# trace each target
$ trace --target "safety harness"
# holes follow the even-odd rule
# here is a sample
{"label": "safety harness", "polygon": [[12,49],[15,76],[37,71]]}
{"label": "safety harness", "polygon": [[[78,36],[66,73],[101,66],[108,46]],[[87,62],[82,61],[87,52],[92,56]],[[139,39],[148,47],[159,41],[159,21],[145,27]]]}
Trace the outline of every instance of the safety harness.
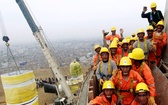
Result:
{"label": "safety harness", "polygon": [[99,68],[100,78],[106,77],[109,78],[112,76],[111,67],[110,60],[108,60],[108,75],[103,74],[102,69],[102,60],[100,63],[100,70]]}
{"label": "safety harness", "polygon": [[[152,12],[150,12],[150,25],[155,25],[151,22],[153,22],[153,19]],[[158,11],[156,11],[156,15],[157,14],[159,21],[161,18]]]}
{"label": "safety harness", "polygon": [[130,89],[126,90],[121,90],[120,85],[120,74],[118,74],[118,80],[117,78],[118,86],[117,94],[121,99],[127,97],[128,97],[130,96],[125,96],[121,95],[121,92],[132,92],[130,93],[134,94],[133,87],[133,81],[134,81],[133,77],[129,78],[131,79],[130,84]]}
{"label": "safety harness", "polygon": [[[148,58],[148,52],[149,54],[148,49],[146,38],[144,41],[144,49],[145,51],[144,52],[146,61]],[[140,48],[141,48],[140,45],[140,41],[138,39],[138,43],[137,47]]]}

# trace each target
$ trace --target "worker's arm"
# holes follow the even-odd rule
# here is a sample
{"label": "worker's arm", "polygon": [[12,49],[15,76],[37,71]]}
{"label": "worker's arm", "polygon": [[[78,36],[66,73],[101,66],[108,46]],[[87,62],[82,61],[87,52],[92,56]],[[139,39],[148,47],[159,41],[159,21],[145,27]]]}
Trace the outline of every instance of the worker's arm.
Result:
{"label": "worker's arm", "polygon": [[103,36],[103,46],[108,48],[108,44],[107,44],[106,40],[110,40],[110,37],[108,35],[108,39],[106,39],[107,35],[109,32],[105,32],[105,30],[102,30]]}
{"label": "worker's arm", "polygon": [[143,69],[142,73],[143,71],[143,76],[145,80],[145,82],[148,86],[150,91],[150,96],[155,96],[156,94],[156,90],[153,74],[152,76],[151,70],[146,63],[145,65],[144,63]]}
{"label": "worker's arm", "polygon": [[147,7],[145,6],[144,5],[143,10],[141,14],[141,17],[144,18],[149,18],[150,17],[150,13],[144,13],[147,11]]}
{"label": "worker's arm", "polygon": [[167,43],[167,35],[164,31],[163,35],[162,39],[163,38],[162,40],[161,47],[164,47]]}

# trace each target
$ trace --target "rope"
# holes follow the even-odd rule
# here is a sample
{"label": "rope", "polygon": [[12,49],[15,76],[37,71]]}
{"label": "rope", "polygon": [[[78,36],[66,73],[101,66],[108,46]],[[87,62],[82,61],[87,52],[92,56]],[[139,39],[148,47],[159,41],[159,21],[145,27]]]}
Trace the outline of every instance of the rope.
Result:
{"label": "rope", "polygon": [[18,66],[17,65],[16,61],[9,46],[9,43],[6,43],[7,48],[7,52],[8,62],[8,69],[9,67],[9,57],[10,59],[9,54],[10,53],[12,57],[16,67],[20,74],[21,74],[21,73]]}

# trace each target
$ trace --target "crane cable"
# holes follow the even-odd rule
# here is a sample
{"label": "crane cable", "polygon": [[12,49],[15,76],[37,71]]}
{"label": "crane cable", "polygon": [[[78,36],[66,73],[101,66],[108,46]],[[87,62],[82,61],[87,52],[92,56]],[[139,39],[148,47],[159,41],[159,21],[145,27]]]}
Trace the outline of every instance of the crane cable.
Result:
{"label": "crane cable", "polygon": [[7,55],[8,69],[9,67],[9,62],[10,58],[9,53],[10,53],[14,62],[16,67],[19,72],[20,73],[21,73],[18,66],[17,65],[16,61],[9,46],[11,45],[8,43],[9,39],[7,35],[6,37],[7,34],[3,20],[1,10],[0,12],[0,24],[1,22],[0,28],[2,32],[2,35],[4,35],[2,39],[4,39],[2,40],[6,42],[5,46],[6,44],[7,48]]}

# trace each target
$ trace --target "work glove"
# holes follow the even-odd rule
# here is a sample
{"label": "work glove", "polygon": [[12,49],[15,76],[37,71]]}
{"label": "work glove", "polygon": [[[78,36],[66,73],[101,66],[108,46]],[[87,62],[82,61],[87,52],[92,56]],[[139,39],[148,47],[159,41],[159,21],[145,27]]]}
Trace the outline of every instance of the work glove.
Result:
{"label": "work glove", "polygon": [[151,105],[157,105],[155,102],[155,100],[153,96],[150,96],[148,100],[148,104]]}
{"label": "work glove", "polygon": [[117,70],[113,70],[112,73],[113,76],[117,76],[115,75],[117,74],[119,70],[115,69]]}
{"label": "work glove", "polygon": [[103,79],[100,79],[99,82],[100,85],[103,85],[104,81]]}

